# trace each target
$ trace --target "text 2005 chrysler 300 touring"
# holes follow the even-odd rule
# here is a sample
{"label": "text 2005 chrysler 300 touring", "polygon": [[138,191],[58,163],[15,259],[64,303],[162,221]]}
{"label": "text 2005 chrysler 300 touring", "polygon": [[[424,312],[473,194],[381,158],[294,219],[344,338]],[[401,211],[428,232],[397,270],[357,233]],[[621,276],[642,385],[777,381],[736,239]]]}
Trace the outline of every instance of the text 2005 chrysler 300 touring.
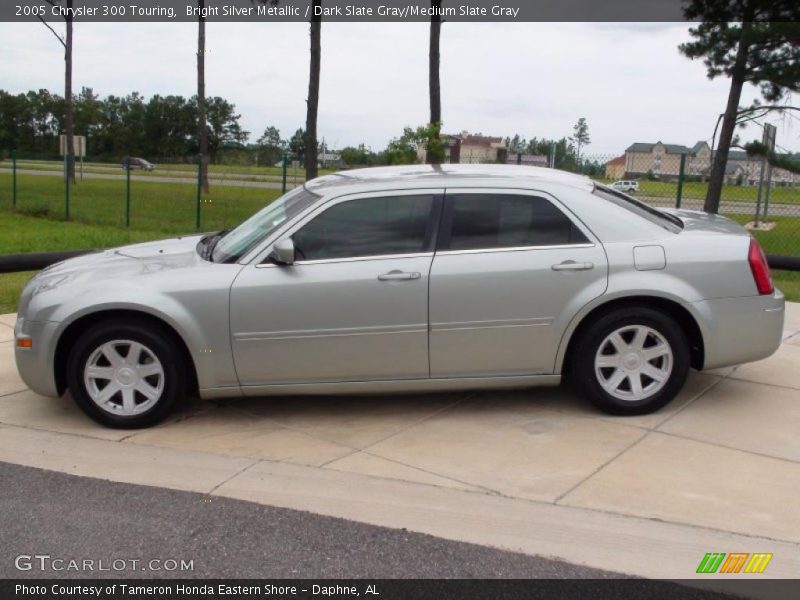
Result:
{"label": "text 2005 chrysler 300 touring", "polygon": [[579,390],[601,409],[617,414],[640,414],[661,408],[679,392],[690,368],[707,369],[764,358],[780,346],[785,298],[774,288],[762,250],[742,227],[724,218],[694,211],[657,210],[581,176],[522,166],[450,165],[364,169],[323,176],[285,195],[230,232],[127,246],[66,261],[38,273],[23,290],[16,327],[16,358],[22,378],[34,391],[54,397],[68,389],[86,414],[109,426],[134,427],[156,423],[188,392],[205,397],[313,393],[370,393],[557,384],[569,372]]}

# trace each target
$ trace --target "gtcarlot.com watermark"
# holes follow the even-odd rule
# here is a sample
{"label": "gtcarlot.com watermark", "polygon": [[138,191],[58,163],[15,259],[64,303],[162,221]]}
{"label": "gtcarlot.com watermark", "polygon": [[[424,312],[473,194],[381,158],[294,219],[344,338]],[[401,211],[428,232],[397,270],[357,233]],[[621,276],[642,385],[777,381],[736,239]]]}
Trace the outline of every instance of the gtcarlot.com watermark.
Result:
{"label": "gtcarlot.com watermark", "polygon": [[81,573],[104,572],[146,571],[153,572],[189,572],[194,570],[194,560],[163,558],[144,559],[132,558],[82,558],[78,559],[52,556],[48,554],[27,555],[23,554],[15,557],[14,562],[15,567],[18,571],[63,572]]}

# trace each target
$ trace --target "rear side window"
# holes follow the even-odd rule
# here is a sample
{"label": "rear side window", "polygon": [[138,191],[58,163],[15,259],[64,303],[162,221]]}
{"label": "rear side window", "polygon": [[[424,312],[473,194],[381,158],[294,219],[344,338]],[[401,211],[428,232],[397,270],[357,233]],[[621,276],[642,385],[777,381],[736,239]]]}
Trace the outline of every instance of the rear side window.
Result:
{"label": "rear side window", "polygon": [[360,199],[343,202],[326,210],[308,223],[292,236],[300,260],[316,260],[417,253],[423,251],[429,226],[433,199],[431,195],[382,197]]}
{"label": "rear side window", "polygon": [[449,244],[445,241],[446,249],[455,250],[493,249],[532,246],[546,246],[587,243],[588,239],[563,212],[545,198],[530,196],[494,194],[456,194],[448,197],[452,205],[452,225],[450,229]]}

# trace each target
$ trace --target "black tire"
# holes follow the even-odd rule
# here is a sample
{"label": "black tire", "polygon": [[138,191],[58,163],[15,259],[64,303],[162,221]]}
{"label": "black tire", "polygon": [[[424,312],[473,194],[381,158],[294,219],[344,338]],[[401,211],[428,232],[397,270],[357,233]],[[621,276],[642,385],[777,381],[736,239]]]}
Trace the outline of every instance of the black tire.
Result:
{"label": "black tire", "polygon": [[[679,324],[670,316],[653,308],[632,306],[614,310],[602,316],[583,329],[575,341],[571,358],[571,373],[573,382],[582,395],[603,411],[615,415],[639,415],[654,412],[668,404],[683,389],[690,367],[690,347],[685,333]],[[621,399],[609,393],[603,388],[595,368],[595,358],[606,338],[614,332],[624,327],[644,326],[657,332],[669,345],[672,352],[672,368],[664,386],[641,400]]]}
{"label": "black tire", "polygon": [[[124,323],[114,320],[100,322],[83,333],[78,339],[71,350],[67,362],[67,384],[73,398],[82,411],[94,420],[103,425],[114,428],[132,429],[147,427],[162,421],[185,395],[187,387],[187,372],[183,349],[173,335],[147,321],[133,319]],[[113,340],[129,340],[142,344],[158,359],[163,369],[163,388],[160,395],[153,405],[145,411],[135,415],[114,414],[102,408],[92,400],[84,381],[84,368],[92,355],[102,345]]]}

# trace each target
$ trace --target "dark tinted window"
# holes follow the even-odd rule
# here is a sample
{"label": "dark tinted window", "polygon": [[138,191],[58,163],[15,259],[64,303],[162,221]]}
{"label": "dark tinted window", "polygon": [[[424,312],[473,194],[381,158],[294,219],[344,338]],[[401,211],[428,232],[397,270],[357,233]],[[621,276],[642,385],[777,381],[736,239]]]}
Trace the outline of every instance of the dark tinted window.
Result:
{"label": "dark tinted window", "polygon": [[515,195],[465,194],[453,196],[453,221],[449,250],[486,249],[525,246],[543,246],[582,243],[589,241],[562,212],[545,198]]}
{"label": "dark tinted window", "polygon": [[313,260],[396,254],[415,253],[423,250],[433,201],[433,196],[400,196],[371,198],[348,201],[335,205],[312,220],[292,237],[301,260]]}

